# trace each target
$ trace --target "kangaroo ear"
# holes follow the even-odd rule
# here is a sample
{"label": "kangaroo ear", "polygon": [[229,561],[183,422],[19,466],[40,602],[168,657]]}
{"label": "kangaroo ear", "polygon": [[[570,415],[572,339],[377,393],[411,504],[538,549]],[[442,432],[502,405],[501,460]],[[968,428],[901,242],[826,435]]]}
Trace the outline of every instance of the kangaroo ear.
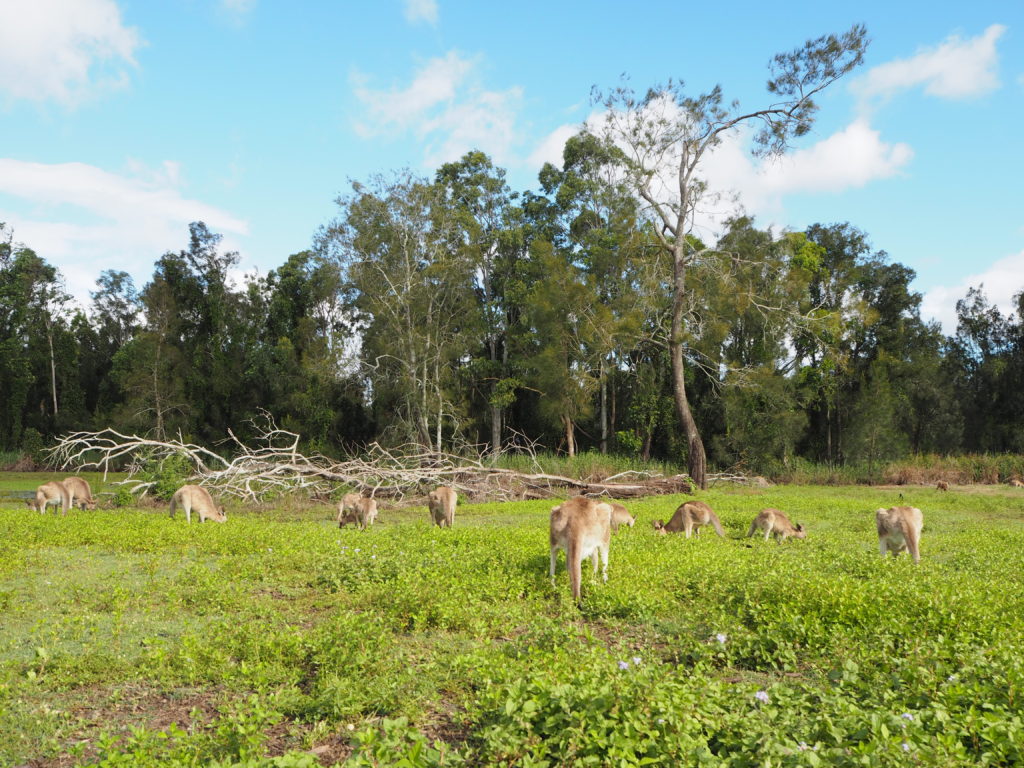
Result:
{"label": "kangaroo ear", "polygon": [[796,526],[796,530],[799,532],[803,532],[803,528],[802,524],[797,524]]}

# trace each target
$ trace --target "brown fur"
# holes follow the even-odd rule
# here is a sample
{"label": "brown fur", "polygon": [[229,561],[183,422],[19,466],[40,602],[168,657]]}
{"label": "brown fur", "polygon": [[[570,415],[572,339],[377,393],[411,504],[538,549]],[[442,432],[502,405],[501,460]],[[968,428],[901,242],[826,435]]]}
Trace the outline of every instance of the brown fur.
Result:
{"label": "brown fur", "polygon": [[375,499],[367,497],[361,497],[356,502],[354,511],[356,517],[356,521],[360,529],[364,530],[375,522],[377,515],[377,503]]}
{"label": "brown fur", "polygon": [[1015,478],[1010,481],[1010,485],[1013,487],[1024,488],[1024,483],[1019,479]]}
{"label": "brown fur", "polygon": [[36,491],[34,500],[27,500],[29,507],[41,513],[45,513],[47,506],[51,504],[60,505],[62,514],[66,515],[71,504],[71,497],[68,489],[62,482],[54,481],[39,486]]}
{"label": "brown fur", "polygon": [[683,531],[687,539],[693,534],[699,536],[701,526],[711,524],[719,537],[726,537],[718,517],[706,502],[699,500],[686,501],[678,507],[673,516],[667,524],[659,520],[654,522],[654,527],[661,535]]}
{"label": "brown fur", "polygon": [[77,505],[84,510],[92,510],[96,508],[96,503],[91,493],[91,489],[88,482],[84,479],[76,476],[72,476],[64,479],[62,482],[69,492],[69,505],[73,507]]}
{"label": "brown fur", "polygon": [[947,481],[942,481],[938,481],[936,486],[937,490],[942,491],[949,491],[949,485]]}
{"label": "brown fur", "polygon": [[348,523],[358,524],[359,521],[355,511],[355,506],[361,497],[360,493],[348,493],[342,499],[337,508],[338,510],[336,520],[341,528]]}
{"label": "brown fur", "polygon": [[581,591],[581,563],[584,558],[591,557],[595,576],[597,572],[599,557],[602,562],[602,579],[607,582],[607,569],[611,530],[612,509],[610,505],[580,496],[569,500],[551,509],[549,542],[550,546],[550,578],[554,579],[558,549],[564,549],[572,593],[575,600],[579,603]]}
{"label": "brown fur", "polygon": [[904,551],[909,551],[915,563],[920,561],[919,549],[921,532],[923,525],[923,516],[919,509],[908,506],[898,506],[893,508],[876,510],[876,522],[881,555],[885,556],[890,549],[895,556]]}
{"label": "brown fur", "polygon": [[187,523],[191,523],[191,513],[194,509],[199,516],[200,524],[208,519],[222,523],[227,521],[226,513],[223,506],[217,507],[207,489],[194,485],[185,485],[178,489],[173,496],[170,504],[169,513],[173,517],[177,506],[181,506],[185,511]]}
{"label": "brown fur", "polygon": [[766,508],[760,512],[751,524],[747,537],[752,537],[758,529],[763,531],[765,541],[773,535],[780,544],[789,537],[800,538],[806,538],[806,532],[801,524],[794,526],[787,516],[779,510],[771,508]]}
{"label": "brown fur", "polygon": [[457,501],[457,494],[451,487],[441,486],[428,494],[428,505],[431,516],[432,522],[440,527],[452,528]]}
{"label": "brown fur", "polygon": [[612,531],[616,533],[620,526],[624,526],[633,527],[636,519],[630,514],[624,505],[617,503],[613,503],[609,502],[608,504],[612,510],[610,522]]}

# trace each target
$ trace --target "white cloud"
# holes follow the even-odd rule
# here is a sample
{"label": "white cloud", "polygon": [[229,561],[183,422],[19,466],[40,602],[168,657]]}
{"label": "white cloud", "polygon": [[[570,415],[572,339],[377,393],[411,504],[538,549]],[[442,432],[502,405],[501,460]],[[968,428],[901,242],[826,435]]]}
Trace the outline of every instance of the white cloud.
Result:
{"label": "white cloud", "polygon": [[436,0],[404,0],[404,15],[406,20],[410,23],[416,23],[422,21],[434,26],[438,23],[438,5]]}
{"label": "white cloud", "polygon": [[539,170],[546,162],[560,168],[563,162],[563,153],[565,144],[570,138],[578,133],[580,129],[579,124],[563,124],[544,137],[528,158],[526,163],[532,168]]}
{"label": "white cloud", "polygon": [[513,145],[517,142],[515,123],[522,95],[522,88],[514,87],[504,91],[485,90],[473,78],[476,62],[451,51],[443,58],[432,59],[416,73],[411,84],[405,89],[377,90],[365,86],[365,76],[353,76],[355,96],[366,106],[366,114],[356,124],[356,131],[366,138],[390,132],[415,134],[425,145],[425,163],[429,166],[456,159],[470,149],[479,149],[491,155],[499,165],[509,162]]}
{"label": "white cloud", "polygon": [[180,170],[176,163],[166,162],[155,171],[130,161],[131,175],[118,175],[84,163],[45,164],[0,158],[0,220],[14,227],[16,237],[64,272],[70,292],[85,301],[100,272],[105,269],[124,269],[141,281],[148,277],[154,261],[166,251],[179,249],[187,243],[189,222],[203,220],[213,232],[225,233],[224,249],[237,249],[236,238],[249,232],[247,222],[217,207],[184,197],[178,189]]}
{"label": "white cloud", "polygon": [[955,34],[936,47],[924,49],[911,58],[892,61],[875,67],[854,82],[851,88],[863,98],[878,97],[885,98],[914,87],[923,86],[926,93],[946,99],[960,99],[986,94],[999,86],[996,70],[998,61],[996,43],[1006,30],[1005,25],[993,24],[977,37],[965,41]]}
{"label": "white cloud", "polygon": [[97,90],[125,85],[130,68],[135,66],[134,53],[142,43],[136,29],[124,26],[118,6],[113,0],[9,0],[0,3],[0,92],[11,98],[39,101],[54,100],[66,105],[74,105]]}
{"label": "white cloud", "polygon": [[984,271],[967,277],[955,286],[937,286],[925,292],[921,307],[922,318],[939,320],[946,334],[950,335],[956,332],[956,302],[965,297],[969,288],[982,286],[985,294],[990,303],[995,304],[1005,316],[1015,311],[1014,296],[1024,290],[1024,250],[997,261]]}

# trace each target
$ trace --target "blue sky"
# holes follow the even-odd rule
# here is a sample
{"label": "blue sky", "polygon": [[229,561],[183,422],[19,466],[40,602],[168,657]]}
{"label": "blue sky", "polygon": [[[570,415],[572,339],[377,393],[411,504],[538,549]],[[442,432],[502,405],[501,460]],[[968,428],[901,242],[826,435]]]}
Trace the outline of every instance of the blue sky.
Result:
{"label": "blue sky", "polygon": [[426,175],[470,148],[481,148],[507,169],[513,189],[534,189],[541,162],[558,159],[563,139],[596,111],[589,101],[591,86],[613,86],[624,72],[639,91],[674,76],[695,93],[720,83],[726,95],[753,109],[765,104],[766,62],[812,37],[865,23],[872,41],[864,66],[824,95],[816,129],[783,161],[766,168],[751,161],[741,138],[722,148],[709,167],[712,185],[735,192],[761,225],[799,229],[809,224],[847,221],[867,232],[874,247],[918,271],[915,288],[925,294],[925,313],[950,325],[956,299],[978,282],[1004,309],[1024,286],[1024,6],[1018,2],[786,3],[784,12],[766,3],[612,2],[454,2],[443,0],[284,3],[260,0],[0,0],[0,215],[23,241],[61,269],[73,294],[85,298],[101,269],[126,269],[142,286],[160,254],[186,246],[188,221],[202,219],[242,255],[241,269],[267,271],[310,244],[313,233],[335,213],[334,199],[354,181],[406,167]]}

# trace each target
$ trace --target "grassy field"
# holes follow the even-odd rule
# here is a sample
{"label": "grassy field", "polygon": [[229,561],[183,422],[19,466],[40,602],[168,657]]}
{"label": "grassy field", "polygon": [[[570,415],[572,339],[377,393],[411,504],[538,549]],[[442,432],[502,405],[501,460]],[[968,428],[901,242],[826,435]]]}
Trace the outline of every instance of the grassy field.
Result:
{"label": "grassy field", "polygon": [[[188,525],[159,511],[128,509],[41,516],[9,501],[0,506],[0,765],[206,766],[431,765],[896,766],[1019,765],[1024,760],[1024,491],[1006,488],[923,489],[775,487],[713,491],[702,495],[720,514],[729,538],[655,537],[650,520],[669,517],[682,497],[652,498],[630,504],[640,521],[613,538],[608,583],[592,582],[585,570],[583,606],[573,606],[562,558],[554,587],[547,578],[547,502],[460,506],[453,531],[431,529],[425,508],[382,512],[377,528],[338,531],[327,507],[250,511],[230,507],[227,524]],[[921,564],[878,556],[872,511],[896,503],[900,493],[925,512]],[[758,510],[778,506],[809,529],[808,539],[779,544],[741,538]]]}

